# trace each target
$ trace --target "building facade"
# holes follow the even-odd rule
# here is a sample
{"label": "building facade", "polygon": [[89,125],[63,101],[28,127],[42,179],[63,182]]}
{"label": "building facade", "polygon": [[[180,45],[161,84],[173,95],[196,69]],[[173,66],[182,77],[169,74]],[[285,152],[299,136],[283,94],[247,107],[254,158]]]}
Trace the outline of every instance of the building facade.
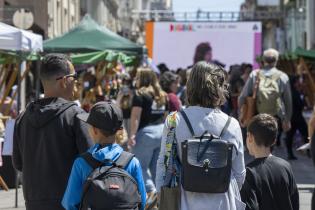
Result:
{"label": "building facade", "polygon": [[[172,7],[172,0],[45,0],[41,1],[35,0],[0,0],[0,21],[4,22],[11,25],[15,25],[13,19],[14,13],[19,10],[29,13],[33,16],[33,24],[28,28],[24,28],[39,34],[43,35],[44,39],[54,38],[67,32],[76,25],[85,14],[90,14],[93,19],[101,25],[105,26],[111,30],[120,34],[132,40],[140,43],[144,43],[144,26],[142,20],[138,15],[134,15],[136,11],[171,11]],[[147,18],[153,18],[152,15]]]}
{"label": "building facade", "polygon": [[47,33],[48,38],[53,38],[61,35],[67,32],[72,28],[77,25],[77,24],[80,20],[80,1],[78,0],[47,0],[47,12],[48,16]]}
{"label": "building facade", "polygon": [[153,19],[152,14],[156,11],[172,11],[172,0],[119,0],[119,4],[118,15],[121,27],[119,33],[124,36],[127,37],[133,41],[143,44],[144,42],[145,31],[143,22],[143,18],[138,15],[140,11],[153,11],[153,13],[147,15],[147,19]]}
{"label": "building facade", "polygon": [[314,0],[305,0],[307,1],[306,4],[306,24],[307,42],[307,49],[315,49],[315,4]]}
{"label": "building facade", "polygon": [[115,32],[119,31],[121,27],[120,24],[118,14],[118,9],[120,5],[118,0],[81,0],[81,17],[85,15],[86,14],[90,14],[93,19],[99,24],[105,26],[111,30]]}
{"label": "building facade", "polygon": [[0,0],[0,21],[10,25],[14,25],[13,20],[14,14],[20,10],[22,10],[32,15],[34,21],[31,27],[27,29],[39,34],[43,35],[43,37],[47,37],[47,32],[48,26],[47,28],[48,13],[47,11],[48,9],[46,1],[26,0],[21,1],[17,0]]}
{"label": "building facade", "polygon": [[68,31],[77,24],[80,20],[80,0],[48,0],[44,1],[32,0],[0,0],[0,21],[4,22],[11,25],[15,25],[14,21],[13,21],[15,13],[19,11],[23,11],[25,13],[30,13],[33,17],[33,23],[30,27],[25,29],[33,31],[34,33],[41,34],[45,39],[49,38],[53,38],[62,34]]}

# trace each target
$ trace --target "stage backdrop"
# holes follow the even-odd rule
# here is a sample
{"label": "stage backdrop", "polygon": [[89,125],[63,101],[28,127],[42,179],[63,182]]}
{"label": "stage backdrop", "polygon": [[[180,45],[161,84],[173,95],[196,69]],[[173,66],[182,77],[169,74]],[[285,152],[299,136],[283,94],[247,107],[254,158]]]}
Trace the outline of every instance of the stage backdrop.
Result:
{"label": "stage backdrop", "polygon": [[244,63],[242,62],[251,63],[256,68],[258,65],[255,60],[256,56],[261,54],[262,47],[261,26],[261,22],[146,22],[146,43],[149,55],[153,60],[155,64],[164,63],[171,69],[184,68],[193,64],[193,59],[197,45],[203,42],[209,42],[212,48],[212,56],[213,60],[217,60],[226,65],[226,69],[228,69],[230,65]]}

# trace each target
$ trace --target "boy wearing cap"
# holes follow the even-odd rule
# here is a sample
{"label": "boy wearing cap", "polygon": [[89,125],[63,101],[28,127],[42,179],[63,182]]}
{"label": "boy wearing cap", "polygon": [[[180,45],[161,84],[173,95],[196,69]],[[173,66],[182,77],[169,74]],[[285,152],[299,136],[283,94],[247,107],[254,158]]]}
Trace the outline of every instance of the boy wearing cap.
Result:
{"label": "boy wearing cap", "polygon": [[[109,159],[116,161],[120,156],[123,151],[123,149],[117,144],[115,142],[121,131],[123,120],[123,115],[121,109],[112,103],[104,102],[99,102],[93,106],[90,113],[81,114],[76,116],[81,120],[89,124],[89,134],[95,144],[87,151],[92,154],[93,158],[99,161],[104,161],[105,159]],[[91,166],[81,157],[78,157],[75,161],[72,168],[71,174],[68,181],[68,185],[63,198],[62,203],[63,207],[67,210],[77,210],[80,205],[84,182],[93,170]],[[133,157],[125,169],[135,180],[137,183],[139,192],[141,196],[141,209],[143,210],[145,205],[146,195],[145,187],[143,179],[141,166],[137,158]]]}

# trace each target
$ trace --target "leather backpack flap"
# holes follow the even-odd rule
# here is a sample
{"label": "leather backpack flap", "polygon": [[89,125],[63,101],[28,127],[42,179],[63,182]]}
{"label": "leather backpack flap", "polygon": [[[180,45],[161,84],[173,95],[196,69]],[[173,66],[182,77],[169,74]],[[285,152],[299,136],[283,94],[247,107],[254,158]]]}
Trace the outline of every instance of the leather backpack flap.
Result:
{"label": "leather backpack flap", "polygon": [[[201,144],[199,139],[197,140],[188,140],[187,143],[187,160],[188,164],[193,166],[200,167],[204,167],[205,163],[209,164],[209,168],[222,168],[227,166],[228,165],[229,157],[229,153],[232,153],[232,150],[233,146],[227,142],[223,140],[213,140],[210,142],[206,142],[209,140],[202,141]],[[210,145],[202,156],[198,162],[198,149],[202,151],[207,144],[211,144]]]}
{"label": "leather backpack flap", "polygon": [[[181,181],[183,189],[187,191],[203,193],[223,193],[227,191],[229,186],[231,173],[232,161],[232,152],[233,146],[228,143],[227,144],[223,142],[225,140],[212,140],[211,145],[209,145],[206,151],[201,158],[197,158],[198,148],[200,143],[200,139],[190,140],[186,140],[182,145],[182,152],[183,156],[182,163],[182,172]],[[203,147],[203,141],[200,146]]]}

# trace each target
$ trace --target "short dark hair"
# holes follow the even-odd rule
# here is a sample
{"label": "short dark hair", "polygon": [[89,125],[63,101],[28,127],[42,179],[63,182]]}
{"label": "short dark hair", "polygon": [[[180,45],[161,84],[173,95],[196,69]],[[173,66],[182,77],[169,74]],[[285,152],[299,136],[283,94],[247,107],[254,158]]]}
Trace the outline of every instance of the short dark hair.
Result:
{"label": "short dark hair", "polygon": [[105,137],[109,137],[115,135],[115,141],[121,142],[122,140],[123,142],[124,136],[124,130],[122,129],[118,129],[115,131],[111,132],[101,129],[97,128],[92,125],[91,126],[99,130],[100,133]]}
{"label": "short dark hair", "polygon": [[276,119],[270,115],[268,114],[259,114],[254,117],[253,117],[248,126],[247,131],[253,135],[254,137],[255,142],[258,146],[262,146],[269,147],[273,145],[277,137],[278,129],[278,124]]}
{"label": "short dark hair", "polygon": [[165,72],[170,71],[170,70],[165,63],[159,63],[161,64],[157,65],[158,70],[159,68],[160,74],[163,74]]}
{"label": "short dark hair", "polygon": [[168,93],[171,92],[170,87],[174,81],[175,82],[179,77],[179,76],[172,72],[168,71],[166,72],[164,72],[160,78],[160,84],[163,90]]}
{"label": "short dark hair", "polygon": [[120,129],[115,130],[117,131],[112,132],[101,129],[98,128],[100,132],[103,136],[108,137],[116,134],[116,132]]}
{"label": "short dark hair", "polygon": [[71,62],[71,59],[67,56],[64,54],[54,53],[50,53],[52,54],[47,54],[43,59],[41,63],[40,75],[40,79],[42,80],[46,80],[46,81],[59,76],[63,76],[69,74],[70,72],[70,67],[68,62]]}

